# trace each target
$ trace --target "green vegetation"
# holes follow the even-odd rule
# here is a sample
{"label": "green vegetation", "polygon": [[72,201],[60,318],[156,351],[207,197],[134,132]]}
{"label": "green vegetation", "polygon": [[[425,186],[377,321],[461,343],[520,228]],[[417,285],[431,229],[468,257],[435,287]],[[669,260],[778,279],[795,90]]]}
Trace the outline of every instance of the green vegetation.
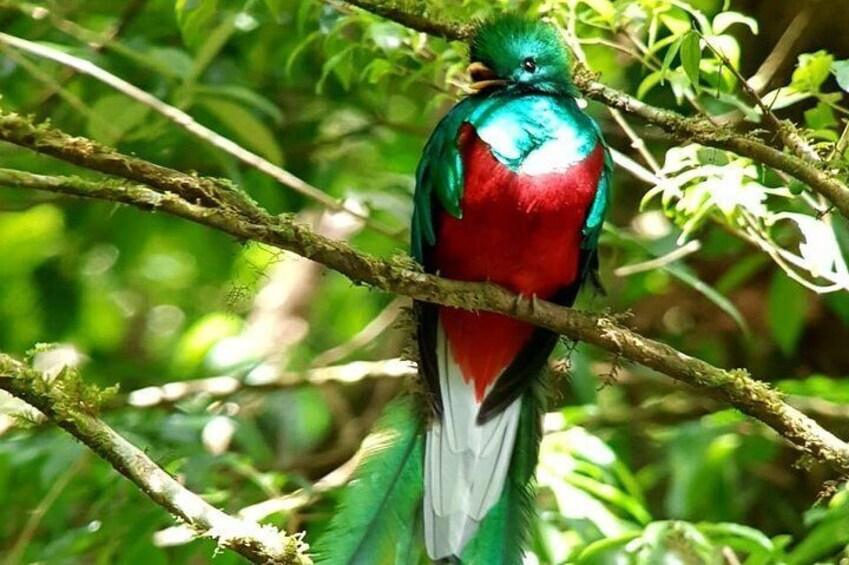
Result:
{"label": "green vegetation", "polygon": [[[412,354],[407,301],[244,235],[279,216],[275,229],[304,253],[335,253],[303,235],[300,225],[392,263],[389,270],[372,273],[375,285],[415,268],[406,257],[415,168],[427,135],[466,85],[465,25],[497,8],[548,17],[562,28],[580,66],[576,79],[617,158],[613,208],[601,240],[604,296],[583,296],[581,308],[606,313],[644,335],[729,371],[739,391],[756,390],[774,415],[786,408],[765,385],[751,386],[749,373],[840,438],[849,438],[849,286],[847,217],[849,40],[829,31],[843,11],[796,2],[693,0],[554,0],[542,2],[321,2],[314,0],[54,0],[44,2],[0,1],[0,140],[0,187],[0,377],[14,375],[34,393],[52,399],[56,419],[98,416],[211,506],[314,539],[330,525],[354,456],[389,401],[417,386],[399,356]],[[745,397],[709,396],[603,349],[564,340],[552,361],[552,396],[540,461],[531,563],[811,564],[849,561],[849,493],[841,476],[809,447],[800,452],[774,432],[799,440],[769,417],[748,418],[728,405]],[[105,462],[16,399],[0,392],[0,563],[241,563],[243,557],[196,538]],[[244,208],[239,237],[170,215],[173,203],[203,215],[213,203],[227,214]],[[135,91],[104,81],[104,70],[164,103],[152,108]],[[693,372],[689,381],[715,384],[715,375]],[[763,17],[779,4],[788,21]],[[81,72],[65,56],[90,62]],[[234,154],[221,139],[254,155]],[[144,211],[118,202],[144,202]],[[3,353],[26,362],[25,371]],[[96,193],[102,200],[69,196]]]}

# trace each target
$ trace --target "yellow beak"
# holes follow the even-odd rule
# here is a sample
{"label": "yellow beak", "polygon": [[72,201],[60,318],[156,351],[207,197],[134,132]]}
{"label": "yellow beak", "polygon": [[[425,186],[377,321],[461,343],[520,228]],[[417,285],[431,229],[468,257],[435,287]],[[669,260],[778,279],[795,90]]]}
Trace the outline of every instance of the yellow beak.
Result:
{"label": "yellow beak", "polygon": [[469,89],[475,93],[494,86],[504,86],[507,81],[499,78],[495,72],[482,63],[476,61],[471,63],[466,69],[472,80]]}

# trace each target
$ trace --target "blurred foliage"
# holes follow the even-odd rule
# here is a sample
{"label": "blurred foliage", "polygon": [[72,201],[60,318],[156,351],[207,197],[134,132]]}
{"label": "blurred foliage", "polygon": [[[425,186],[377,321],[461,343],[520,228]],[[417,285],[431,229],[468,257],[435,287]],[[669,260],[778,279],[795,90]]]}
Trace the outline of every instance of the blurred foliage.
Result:
{"label": "blurred foliage", "polygon": [[[85,58],[188,113],[209,127],[399,231],[409,222],[415,165],[427,134],[459,94],[465,65],[463,46],[427,36],[334,2],[298,0],[53,0],[42,2],[0,1],[0,27],[6,32]],[[258,382],[277,371],[307,369],[321,352],[342,346],[342,362],[397,357],[406,344],[410,320],[371,325],[392,299],[261,245],[243,244],[199,226],[126,207],[0,187],[0,350],[21,356],[38,342],[60,343],[60,361],[81,365],[86,379],[126,391],[228,373]],[[799,457],[764,427],[600,351],[566,344],[559,350],[569,381],[558,379],[539,469],[539,519],[535,525],[530,563],[788,563],[842,563],[849,559],[849,494],[824,467]],[[672,146],[641,123],[635,129],[659,162],[655,187],[618,172],[611,220],[602,242],[607,297],[585,297],[585,307],[633,313],[631,324],[645,333],[716,364],[743,367],[830,416],[827,426],[846,438],[848,401],[849,299],[846,268],[847,224],[802,186],[744,158],[692,145]],[[385,404],[405,386],[384,380],[275,390],[247,390],[222,399],[202,394],[152,408],[106,407],[105,419],[206,499],[229,511],[297,492],[344,463],[354,452]],[[523,2],[465,0],[429,10],[465,20],[512,8],[550,17],[562,26],[573,48],[605,82],[654,104],[753,130],[763,128],[762,114],[725,63],[753,70],[776,49],[782,23],[756,19],[758,1],[698,0],[538,0]],[[20,421],[20,404],[0,396],[0,509],[0,555],[11,563],[203,563],[212,561],[213,543],[168,544],[161,533],[173,520],[102,462],[57,430]],[[292,212],[332,233],[350,233],[355,247],[386,257],[405,252],[404,244],[336,215],[321,215],[314,204],[94,79],[8,48],[0,50],[0,104],[163,165],[234,180],[273,213]],[[842,144],[849,63],[838,52],[788,50],[790,62],[764,81],[764,101],[782,118],[790,119],[830,168],[845,177],[847,158]],[[281,505],[264,519],[311,537],[327,526],[338,492],[320,492],[299,504]],[[52,174],[87,174],[62,163],[4,144],[0,149],[2,166]],[[589,105],[612,146],[640,161],[632,142],[602,107]],[[697,244],[677,259],[667,259],[686,242]],[[237,563],[239,558],[223,552],[215,563]]]}

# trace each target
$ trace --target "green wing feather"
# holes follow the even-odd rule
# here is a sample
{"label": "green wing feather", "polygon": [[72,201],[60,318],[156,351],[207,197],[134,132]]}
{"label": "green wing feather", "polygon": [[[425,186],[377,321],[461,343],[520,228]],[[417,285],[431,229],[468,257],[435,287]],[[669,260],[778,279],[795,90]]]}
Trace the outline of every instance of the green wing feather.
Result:
{"label": "green wing feather", "polygon": [[404,397],[388,405],[374,431],[366,441],[366,452],[354,478],[344,492],[341,503],[329,527],[313,547],[317,563],[328,565],[415,565],[428,562],[423,547],[422,521],[424,422],[421,414],[409,397]]}
{"label": "green wing feather", "polygon": [[590,118],[586,117],[597,133],[598,139],[604,147],[605,155],[605,164],[596,194],[584,225],[583,232],[582,248],[595,250],[597,246],[607,212],[610,200],[611,181],[613,173],[613,162],[605,140],[597,123]]}
{"label": "green wing feather", "polygon": [[460,201],[462,197],[464,170],[461,155],[457,146],[457,140],[460,128],[474,110],[476,102],[471,98],[466,98],[455,106],[438,124],[425,147],[416,174],[416,187],[412,225],[412,254],[420,263],[424,263],[424,247],[435,245],[436,237],[432,220],[435,204],[439,205],[456,217],[461,217]]}

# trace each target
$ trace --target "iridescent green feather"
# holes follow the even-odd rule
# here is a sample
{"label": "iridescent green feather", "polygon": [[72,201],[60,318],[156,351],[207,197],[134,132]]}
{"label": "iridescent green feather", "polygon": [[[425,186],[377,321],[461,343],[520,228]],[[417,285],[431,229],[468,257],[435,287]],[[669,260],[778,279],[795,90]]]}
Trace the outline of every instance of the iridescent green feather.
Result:
{"label": "iridescent green feather", "polygon": [[328,565],[416,565],[428,562],[422,545],[422,525],[424,422],[421,412],[407,396],[394,402],[387,407],[375,430],[366,441],[363,460],[345,491],[329,528],[318,540],[313,549],[317,563]]}

